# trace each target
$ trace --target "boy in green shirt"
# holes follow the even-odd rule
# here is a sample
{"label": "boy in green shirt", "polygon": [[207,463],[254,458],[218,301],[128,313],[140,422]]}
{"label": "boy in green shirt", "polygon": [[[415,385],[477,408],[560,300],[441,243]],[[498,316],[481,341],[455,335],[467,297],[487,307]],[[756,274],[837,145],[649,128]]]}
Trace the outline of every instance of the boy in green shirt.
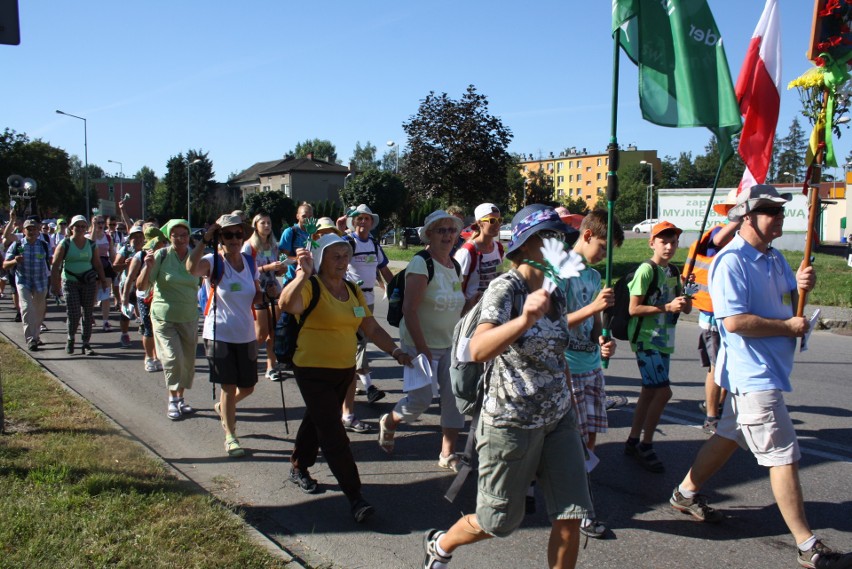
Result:
{"label": "boy in green shirt", "polygon": [[[683,295],[678,271],[669,265],[677,250],[679,237],[683,231],[670,222],[662,221],[653,227],[649,243],[653,253],[650,263],[643,263],[636,271],[629,285],[631,319],[628,326],[628,336],[631,340],[631,349],[635,353],[642,380],[642,386],[636,406],[631,430],[625,446],[625,454],[635,457],[643,467],[652,472],[664,473],[664,467],[653,450],[653,436],[663,411],[672,394],[669,378],[670,355],[674,350],[675,326],[679,313],[689,313],[692,307],[691,299]],[[650,290],[655,271],[657,272],[656,289]],[[640,331],[635,334],[637,325]]]}

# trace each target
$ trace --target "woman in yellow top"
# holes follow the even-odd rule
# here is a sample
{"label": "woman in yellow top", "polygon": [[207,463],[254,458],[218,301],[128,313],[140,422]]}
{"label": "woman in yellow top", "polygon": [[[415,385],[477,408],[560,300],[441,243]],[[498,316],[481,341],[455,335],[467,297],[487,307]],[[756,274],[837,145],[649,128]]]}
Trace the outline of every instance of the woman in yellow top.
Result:
{"label": "woman in yellow top", "polygon": [[[351,504],[351,512],[356,522],[361,522],[374,513],[373,507],[362,498],[360,478],[340,416],[342,404],[354,376],[355,358],[357,345],[356,332],[364,334],[380,349],[388,353],[402,365],[411,365],[411,358],[398,347],[388,333],[380,327],[370,311],[360,288],[344,281],[352,251],[351,246],[339,236],[331,234],[321,237],[313,254],[305,249],[296,249],[298,269],[295,277],[284,289],[279,299],[279,308],[293,315],[302,315],[316,293],[320,299],[304,319],[293,360],[295,378],[305,403],[305,413],[297,434],[291,458],[290,480],[306,493],[317,493],[318,482],[311,478],[308,469],[314,465],[320,447],[332,473]],[[316,265],[317,275],[311,278]]]}

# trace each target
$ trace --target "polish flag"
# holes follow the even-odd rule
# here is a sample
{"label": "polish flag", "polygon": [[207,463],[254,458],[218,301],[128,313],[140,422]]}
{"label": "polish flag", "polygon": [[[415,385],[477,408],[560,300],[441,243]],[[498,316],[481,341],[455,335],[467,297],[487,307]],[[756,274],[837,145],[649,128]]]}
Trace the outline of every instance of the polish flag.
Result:
{"label": "polish flag", "polygon": [[777,0],[767,0],[759,22],[752,36],[735,88],[736,97],[740,105],[740,110],[744,117],[744,123],[739,142],[738,151],[746,166],[740,186],[740,190],[765,182],[771,158],[780,105],[781,58],[780,26]]}

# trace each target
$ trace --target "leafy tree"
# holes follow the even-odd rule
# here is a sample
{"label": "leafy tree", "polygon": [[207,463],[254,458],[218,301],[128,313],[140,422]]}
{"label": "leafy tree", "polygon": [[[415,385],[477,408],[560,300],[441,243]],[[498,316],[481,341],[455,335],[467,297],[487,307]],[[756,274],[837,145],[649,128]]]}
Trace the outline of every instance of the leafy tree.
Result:
{"label": "leafy tree", "polygon": [[[694,163],[695,168],[698,174],[697,179],[702,185],[696,187],[712,187],[719,164],[719,156],[718,145],[716,137],[712,137],[705,147],[706,154],[696,157]],[[726,162],[720,174],[718,187],[724,188],[737,187],[741,181],[745,165],[739,154],[735,153],[733,157]],[[738,143],[736,139],[733,142],[735,149]]]}
{"label": "leafy tree", "polygon": [[778,159],[776,177],[780,179],[779,181],[791,181],[789,175],[784,175],[784,171],[794,175],[795,180],[803,180],[806,172],[805,160],[805,156],[807,148],[807,140],[797,118],[793,118],[786,137],[775,141],[778,148]]}
{"label": "leafy tree", "polygon": [[371,170],[378,169],[382,162],[376,159],[377,148],[368,141],[364,147],[361,148],[360,141],[358,141],[353,152],[353,156],[350,158],[350,162],[354,164],[355,170],[359,172],[364,172]]}
{"label": "leafy tree", "polygon": [[343,209],[337,200],[321,200],[313,205],[313,209],[315,218],[324,217],[329,217],[335,220],[343,214]]}
{"label": "leafy tree", "polygon": [[538,204],[553,205],[554,184],[552,176],[545,173],[544,169],[539,166],[539,169],[530,172],[527,178],[527,182],[525,186],[525,205],[534,204]]}
{"label": "leafy tree", "polygon": [[506,186],[506,169],[511,159],[506,149],[512,137],[511,131],[503,125],[500,119],[489,114],[487,98],[470,85],[460,100],[453,100],[445,93],[440,95],[430,92],[420,105],[416,115],[402,125],[408,137],[406,160],[402,172],[406,185],[416,200],[438,197],[447,203],[459,203],[469,208],[486,201],[504,201],[508,190]]}
{"label": "leafy tree", "polygon": [[[134,178],[141,181],[145,198],[144,201],[146,208],[150,210],[150,202],[152,193],[157,184],[158,180],[153,169],[152,169],[147,166],[143,166],[134,174]],[[143,212],[143,219],[147,214],[147,212]]]}
{"label": "leafy tree", "polygon": [[400,155],[398,158],[396,146],[394,148],[386,150],[382,156],[380,163],[380,168],[385,171],[397,173],[404,164],[405,155]]}
{"label": "leafy tree", "polygon": [[259,213],[265,213],[269,215],[276,235],[280,237],[280,234],[286,226],[284,224],[294,222],[296,213],[296,205],[294,201],[279,191],[268,191],[266,192],[258,192],[247,195],[244,201],[242,209],[252,218]]}
{"label": "leafy tree", "polygon": [[373,170],[357,174],[340,192],[340,197],[346,207],[367,204],[373,212],[379,215],[381,227],[386,227],[391,221],[394,214],[402,215],[407,197],[407,192],[401,178],[393,172]]}
{"label": "leafy tree", "polygon": [[206,221],[212,221],[223,212],[213,210],[215,206],[209,198],[214,187],[212,164],[204,153],[199,150],[189,150],[185,156],[181,153],[170,158],[167,163],[167,171],[161,183],[156,186],[148,211],[160,218],[185,218],[187,211],[187,164],[198,159],[202,160],[190,167],[190,202],[192,206],[192,223],[197,226]]}
{"label": "leafy tree", "polygon": [[298,158],[304,158],[311,152],[315,159],[327,161],[331,163],[337,163],[338,159],[335,146],[329,141],[316,138],[307,140],[303,142],[297,143],[295,150],[288,153],[293,155]]}
{"label": "leafy tree", "polygon": [[509,163],[506,169],[506,183],[508,188],[507,207],[506,214],[509,211],[519,211],[523,206],[525,191],[526,178],[520,173],[519,165],[520,157],[517,155],[512,155]]}
{"label": "leafy tree", "polygon": [[[568,197],[564,204],[564,206],[570,213],[583,215],[587,214],[589,210],[585,200],[579,196],[575,198]],[[606,198],[605,194],[600,194],[598,201],[600,201],[603,196],[603,207],[606,208]]]}
{"label": "leafy tree", "polygon": [[[635,163],[620,166],[618,171],[619,193],[614,205],[614,212],[625,226],[629,222],[637,222],[645,219],[647,197],[647,189],[650,182],[650,175],[649,168],[641,164]],[[596,205],[606,206],[606,194],[601,194]]]}

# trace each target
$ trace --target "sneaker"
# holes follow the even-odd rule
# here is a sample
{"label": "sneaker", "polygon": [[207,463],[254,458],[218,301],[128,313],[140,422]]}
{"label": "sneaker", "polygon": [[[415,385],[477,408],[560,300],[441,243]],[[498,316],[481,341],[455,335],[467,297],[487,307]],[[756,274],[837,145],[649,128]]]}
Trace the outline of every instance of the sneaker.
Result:
{"label": "sneaker", "polygon": [[38,351],[38,342],[36,341],[30,341],[28,344],[28,350],[31,351]]}
{"label": "sneaker", "polygon": [[105,332],[108,332],[112,330],[111,323],[110,325],[109,321],[104,321],[102,326],[102,330]]}
{"label": "sneaker", "polygon": [[352,503],[351,510],[355,523],[361,523],[374,514],[376,509],[363,499],[359,499]]}
{"label": "sneaker", "polygon": [[160,360],[156,358],[155,358],[152,360],[156,366],[156,371],[163,371],[163,366]]}
{"label": "sneaker", "polygon": [[673,508],[681,512],[692,516],[700,521],[710,523],[720,523],[723,519],[723,514],[719,511],[706,504],[706,497],[700,494],[696,494],[693,498],[689,499],[685,498],[679,491],[678,487],[675,487],[670,502]]}
{"label": "sneaker", "polygon": [[245,450],[241,447],[239,442],[237,438],[232,435],[226,437],[225,443],[225,450],[229,456],[237,458],[245,456]]}
{"label": "sneaker", "polygon": [[580,528],[581,534],[587,537],[595,539],[603,539],[607,531],[606,525],[596,520],[589,518],[584,518],[581,523]]}
{"label": "sneaker", "polygon": [[283,379],[277,369],[271,368],[266,370],[265,377],[269,380],[275,382],[281,381]]}
{"label": "sneaker", "polygon": [[458,472],[460,465],[461,465],[459,456],[455,453],[453,453],[449,456],[445,456],[441,453],[439,453],[438,467],[455,472]]}
{"label": "sneaker", "polygon": [[48,331],[48,328],[43,322],[40,326],[40,330],[41,332],[45,332]]}
{"label": "sneaker", "polygon": [[148,372],[155,372],[157,371],[157,367],[156,363],[154,359],[145,359],[145,365],[144,363],[145,371]]}
{"label": "sneaker", "polygon": [[425,557],[423,565],[423,569],[433,569],[433,564],[438,563],[449,564],[452,558],[451,555],[444,556],[439,554],[436,547],[437,540],[446,532],[434,529],[429,529],[424,536],[424,543]]}
{"label": "sneaker", "polygon": [[129,333],[122,333],[120,339],[120,344],[122,348],[130,348],[131,346],[131,341]]}
{"label": "sneaker", "polygon": [[172,420],[177,420],[181,419],[181,412],[177,401],[170,401],[167,410],[167,417]]}
{"label": "sneaker", "polygon": [[702,429],[706,433],[710,435],[714,434],[716,430],[719,419],[718,417],[706,417],[704,421]]}
{"label": "sneaker", "polygon": [[374,385],[371,385],[366,392],[367,399],[370,404],[377,402],[381,400],[385,397],[386,393],[378,388]]}
{"label": "sneaker", "polygon": [[291,468],[288,479],[299,487],[301,491],[307,494],[313,494],[317,493],[319,489],[317,481],[310,476],[307,469],[299,469],[291,466]]}
{"label": "sneaker", "polygon": [[89,344],[83,344],[81,348],[82,353],[87,356],[91,356],[95,355],[95,351],[91,348]]}
{"label": "sneaker", "polygon": [[818,539],[815,544],[811,549],[806,551],[798,550],[798,556],[797,560],[800,566],[811,569],[847,569],[852,567],[852,553],[842,554],[834,551],[824,544]]}
{"label": "sneaker", "polygon": [[74,347],[75,343],[73,339],[69,339],[66,341],[66,345],[65,350],[67,354],[73,354],[74,352]]}
{"label": "sneaker", "polygon": [[178,407],[182,415],[195,414],[196,410],[186,403],[182,397],[177,401]]}
{"label": "sneaker", "polygon": [[371,432],[373,429],[371,426],[363,422],[356,418],[354,418],[350,421],[342,420],[342,423],[346,431],[363,434]]}

